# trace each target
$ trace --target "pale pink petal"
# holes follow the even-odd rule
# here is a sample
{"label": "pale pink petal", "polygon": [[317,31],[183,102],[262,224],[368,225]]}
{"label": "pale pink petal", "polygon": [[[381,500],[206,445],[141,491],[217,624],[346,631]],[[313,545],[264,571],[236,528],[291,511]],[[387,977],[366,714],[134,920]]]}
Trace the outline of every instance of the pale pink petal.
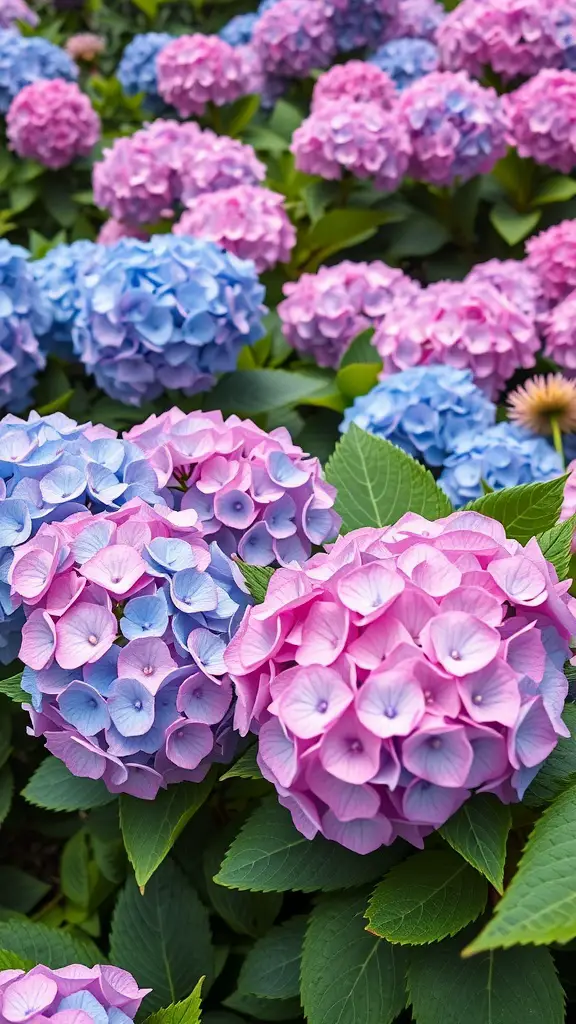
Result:
{"label": "pale pink petal", "polygon": [[278,714],[284,725],[296,736],[303,739],[309,739],[323,734],[353,701],[355,695],[335,670],[319,665],[312,665],[298,672],[288,687],[284,689],[278,703]]}
{"label": "pale pink petal", "polygon": [[398,568],[408,576],[415,584],[431,597],[439,597],[444,596],[455,589],[460,585],[462,577],[461,571],[444,555],[431,546],[423,544],[413,546],[399,556],[398,561]]}
{"label": "pale pink petal", "polygon": [[430,620],[425,629],[424,648],[428,654],[428,647],[431,653],[445,669],[454,675],[460,677],[483,668],[497,656],[501,642],[499,632],[473,616],[463,612],[444,612]]}
{"label": "pale pink petal", "polygon": [[545,576],[530,558],[520,555],[512,557],[503,558],[492,561],[488,567],[488,571],[498,585],[508,598],[516,604],[527,606],[537,606],[543,603],[547,598],[548,581]]}
{"label": "pale pink petal", "polygon": [[79,600],[58,621],[56,627],[56,647],[55,654],[56,660],[61,667],[67,669],[74,669],[86,664],[98,661],[112,645],[118,633],[118,622],[113,613],[105,607]]}
{"label": "pale pink petal", "polygon": [[22,642],[19,654],[22,661],[31,668],[37,670],[42,670],[51,662],[56,646],[56,630],[52,618],[44,610],[36,609],[29,617],[22,628]]}
{"label": "pale pink petal", "polygon": [[80,571],[86,578],[103,587],[109,592],[118,596],[125,595],[141,578],[147,571],[147,566],[138,551],[124,544],[117,544],[104,548],[82,565]]}
{"label": "pale pink petal", "polygon": [[382,614],[395,600],[404,589],[404,581],[400,575],[392,569],[379,562],[370,562],[365,565],[353,570],[340,578],[337,584],[337,592],[343,604],[349,609],[362,617],[361,624],[367,624]]}
{"label": "pale pink petal", "polygon": [[343,650],[347,640],[349,623],[349,612],[342,605],[327,601],[317,601],[310,610],[304,623],[302,637],[302,645],[296,650],[295,659],[301,666],[316,664],[327,666],[332,664]]}

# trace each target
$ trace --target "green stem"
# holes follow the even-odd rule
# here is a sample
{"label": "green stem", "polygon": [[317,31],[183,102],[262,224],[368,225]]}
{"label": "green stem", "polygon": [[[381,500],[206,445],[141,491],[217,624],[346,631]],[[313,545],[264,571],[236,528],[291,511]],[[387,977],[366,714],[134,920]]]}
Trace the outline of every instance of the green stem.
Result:
{"label": "green stem", "polygon": [[550,422],[551,422],[553,442],[555,449],[558,453],[562,462],[563,469],[565,466],[565,458],[562,440],[562,436],[557,417],[552,416]]}

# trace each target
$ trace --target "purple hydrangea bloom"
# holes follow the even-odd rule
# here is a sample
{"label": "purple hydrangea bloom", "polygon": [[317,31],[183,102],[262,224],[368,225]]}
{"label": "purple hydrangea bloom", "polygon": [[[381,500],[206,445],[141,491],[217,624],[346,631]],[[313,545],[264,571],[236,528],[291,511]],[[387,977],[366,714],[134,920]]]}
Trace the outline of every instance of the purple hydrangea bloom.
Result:
{"label": "purple hydrangea bloom", "polygon": [[240,260],[210,242],[171,235],[153,236],[148,243],[126,238],[112,246],[98,246],[79,274],[80,308],[73,330],[73,347],[89,373],[93,373],[99,386],[112,397],[135,406],[160,395],[166,389],[180,389],[189,395],[212,388],[217,374],[235,369],[239,349],[263,336],[262,324],[264,288],[259,282],[252,263]]}
{"label": "purple hydrangea bloom", "polygon": [[398,0],[326,0],[331,10],[330,25],[335,34],[337,47],[340,52],[346,53],[373,44],[384,38],[386,34],[395,23],[398,9]]}
{"label": "purple hydrangea bloom", "polygon": [[483,480],[494,490],[540,481],[549,480],[562,475],[563,469],[560,457],[545,438],[535,435],[507,422],[501,422],[480,433],[472,430],[456,438],[452,453],[446,458],[443,471],[439,479],[439,484],[456,507],[483,496]]}
{"label": "purple hydrangea bloom", "polygon": [[311,355],[319,366],[337,367],[342,357],[355,337],[366,328],[376,325],[397,300],[401,303],[410,303],[419,290],[419,285],[400,270],[378,261],[370,263],[343,262],[334,266],[320,268],[316,274],[303,273],[298,281],[285,284],[283,290],[286,297],[278,306],[283,332],[289,343],[302,354]]}
{"label": "purple hydrangea bloom", "polygon": [[36,372],[45,367],[45,359],[39,348],[38,338],[47,328],[50,316],[48,305],[41,295],[32,272],[28,251],[21,247],[12,245],[6,239],[0,239],[0,407],[16,412],[25,408],[30,402],[30,393],[36,382]]}
{"label": "purple hydrangea bloom", "polygon": [[529,269],[535,274],[545,298],[552,304],[560,302],[576,289],[576,220],[566,220],[547,229],[527,240],[526,245],[527,258],[526,263]]}
{"label": "purple hydrangea bloom", "polygon": [[241,51],[217,36],[196,34],[175,38],[159,52],[156,61],[159,94],[166,102],[174,107],[182,117],[202,115],[209,103],[220,106],[233,102],[243,96],[255,91],[257,86],[255,68],[243,59]]}
{"label": "purple hydrangea bloom", "polygon": [[398,115],[408,129],[412,150],[409,174],[415,178],[435,185],[449,185],[457,181],[464,182],[478,174],[489,172],[506,151],[506,123],[499,98],[494,89],[484,87],[469,78],[466,73],[432,72],[406,88],[399,100]]}
{"label": "purple hydrangea bloom", "polygon": [[576,373],[576,347],[575,343],[576,331],[576,291],[572,291],[543,318],[543,326],[545,341],[545,355],[556,362],[560,366],[570,371],[570,377]]}
{"label": "purple hydrangea bloom", "polygon": [[452,451],[459,434],[470,431],[482,434],[495,421],[496,407],[474,383],[470,371],[455,369],[449,366],[429,366],[410,369],[394,374],[377,384],[368,394],[356,398],[352,407],[347,408],[340,430],[345,433],[352,422],[362,429],[390,441],[430,466],[441,466]]}
{"label": "purple hydrangea bloom", "polygon": [[544,312],[547,304],[541,290],[538,278],[525,261],[492,259],[474,266],[467,276],[466,281],[472,285],[487,283],[491,285],[515,306],[519,308],[526,316],[534,318]]}
{"label": "purple hydrangea bloom", "polygon": [[18,549],[8,575],[15,602],[24,605],[25,615],[20,656],[25,666],[23,686],[31,696],[32,733],[45,736],[47,748],[77,776],[102,779],[111,792],[122,792],[153,800],[160,787],[186,780],[201,782],[213,762],[229,760],[236,743],[231,728],[232,688],[225,674],[223,651],[250,600],[239,572],[218,547],[202,540],[197,514],[191,509],[178,513],[135,499],[117,512],[68,517],[63,523],[43,524],[37,536]]}
{"label": "purple hydrangea bloom", "polygon": [[306,0],[279,0],[264,11],[256,24],[253,35],[253,45],[260,58],[264,72],[268,75],[283,78],[304,78],[315,68],[325,68],[330,64],[337,51],[336,39],[331,21],[331,7],[328,3]]}
{"label": "purple hydrangea bloom", "polygon": [[388,39],[412,37],[429,39],[435,42],[438,28],[446,16],[446,11],[443,5],[435,0],[400,0],[396,21],[391,27],[387,35]]}
{"label": "purple hydrangea bloom", "polygon": [[16,21],[24,22],[35,28],[38,23],[39,19],[36,13],[22,0],[3,0],[2,7],[0,11],[0,29],[11,29]]}
{"label": "purple hydrangea bloom", "polygon": [[384,109],[391,109],[397,98],[395,86],[388,75],[373,64],[359,60],[350,60],[343,64],[335,65],[319,77],[314,87],[311,106],[312,113],[316,113],[323,104],[340,103],[347,106],[350,102],[376,102]]}
{"label": "purple hydrangea bloom", "polygon": [[0,113],[6,113],[12,101],[25,86],[41,80],[63,79],[70,82],[77,80],[79,72],[77,65],[64,50],[41,37],[24,37],[14,31],[0,31]]}
{"label": "purple hydrangea bloom", "polygon": [[439,62],[437,46],[426,38],[405,37],[394,39],[382,45],[369,59],[371,63],[387,73],[399,91],[403,91],[408,85],[438,69]]}
{"label": "purple hydrangea bloom", "polygon": [[7,134],[11,147],[20,157],[34,160],[52,170],[58,170],[67,166],[79,157],[88,156],[100,138],[101,128],[100,119],[86,94],[81,91],[75,82],[67,82],[61,79],[35,82],[22,88],[11,104],[6,116]]}
{"label": "purple hydrangea bloom", "polygon": [[166,106],[158,93],[156,59],[160,51],[173,40],[173,36],[168,33],[151,32],[135,35],[125,48],[116,73],[124,91],[129,96],[134,96],[140,93],[144,94],[144,107],[153,112],[161,112]]}
{"label": "purple hydrangea bloom", "polygon": [[180,173],[181,202],[186,206],[199,195],[243,185],[250,186],[262,183],[266,175],[266,167],[257,157],[252,146],[226,136],[219,136],[208,130],[204,130],[197,143],[187,148]]}
{"label": "purple hydrangea bloom", "polygon": [[247,13],[234,16],[219,32],[219,36],[230,45],[235,47],[245,45],[251,42],[255,26],[260,17],[257,13]]}
{"label": "purple hydrangea bloom", "polygon": [[50,322],[40,336],[41,349],[52,352],[64,359],[73,359],[72,340],[72,328],[78,312],[79,296],[77,281],[79,270],[85,260],[93,254],[96,245],[88,240],[79,240],[70,245],[62,244],[51,249],[46,256],[29,264],[44,299],[49,306]]}
{"label": "purple hydrangea bloom", "polygon": [[537,163],[554,168],[568,175],[576,164],[576,72],[547,69],[541,71],[515,91],[503,97],[504,110],[509,122],[508,142],[515,146],[520,156],[531,158]]}
{"label": "purple hydrangea bloom", "polygon": [[42,1024],[53,1017],[60,1022],[75,1020],[82,1021],[86,1024],[104,1024],[104,1020],[116,1024],[131,1024],[144,998],[152,989],[139,989],[137,982],[129,972],[110,965],[87,967],[77,963],[54,970],[41,964],[26,972],[20,969],[0,970],[0,997],[5,1012],[4,1019],[22,1024]]}

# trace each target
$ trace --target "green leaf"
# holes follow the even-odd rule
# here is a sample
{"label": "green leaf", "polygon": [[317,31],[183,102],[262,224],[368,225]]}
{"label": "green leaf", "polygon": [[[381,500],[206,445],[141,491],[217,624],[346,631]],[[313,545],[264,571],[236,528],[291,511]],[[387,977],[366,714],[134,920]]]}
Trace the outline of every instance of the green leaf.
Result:
{"label": "green leaf", "polygon": [[214,881],[218,884],[235,889],[265,892],[280,892],[292,890],[310,892],[320,889],[326,891],[363,885],[377,878],[403,855],[404,847],[398,842],[392,847],[361,857],[346,849],[319,836],[310,841],[295,829],[288,812],[277,803],[276,796],[263,801],[261,805],[250,817],[232,844]]}
{"label": "green leaf", "polygon": [[0,948],[7,949],[24,958],[32,960],[35,964],[41,963],[53,969],[61,968],[73,963],[79,963],[90,967],[105,962],[105,958],[98,948],[89,939],[80,939],[61,929],[51,928],[39,923],[23,920],[0,921]]}
{"label": "green leaf", "polygon": [[365,363],[381,362],[376,347],[371,343],[375,332],[373,328],[368,328],[356,336],[350,346],[345,353],[340,363],[340,369],[344,369],[349,365]]}
{"label": "green leaf", "polygon": [[379,374],[382,368],[382,363],[372,363],[350,364],[338,371],[336,379],[337,385],[346,398],[351,399],[367,394],[377,383]]}
{"label": "green leaf", "polygon": [[299,999],[295,998],[288,1000],[274,1000],[264,999],[248,994],[237,991],[222,1001],[224,1005],[252,1017],[272,1023],[300,1018],[301,1012]]}
{"label": "green leaf", "polygon": [[56,412],[64,411],[73,397],[75,393],[74,389],[69,389],[58,397],[50,402],[44,404],[38,408],[38,411],[41,416],[45,416],[50,415]]}
{"label": "green leaf", "polygon": [[256,369],[233,372],[224,376],[210,393],[206,403],[208,408],[235,412],[240,415],[250,416],[271,411],[284,406],[302,403],[321,396],[327,392],[326,380],[317,376],[280,369]]}
{"label": "green leaf", "polygon": [[5,764],[9,757],[12,749],[11,745],[12,733],[12,720],[10,716],[0,711],[0,769]]}
{"label": "green leaf", "polygon": [[143,896],[139,891],[134,879],[129,879],[120,895],[113,915],[110,948],[110,961],[134,974],[140,985],[153,988],[153,993],[145,1000],[149,1010],[154,1011],[186,997],[204,974],[210,977],[213,973],[214,956],[211,941],[208,913],[184,875],[172,861],[166,860],[152,877]]}
{"label": "green leaf", "polygon": [[23,212],[32,205],[39,195],[39,188],[37,184],[31,184],[23,183],[16,185],[9,189],[9,194],[10,212],[15,214]]}
{"label": "green leaf", "polygon": [[286,999],[299,996],[300,990],[300,967],[304,937],[308,920],[306,916],[295,916],[279,926],[273,928],[252,947],[245,959],[239,977],[238,988],[240,992],[270,999]]}
{"label": "green leaf", "polygon": [[563,175],[558,175],[547,179],[540,187],[536,193],[532,201],[532,205],[537,207],[543,205],[558,202],[564,202],[569,200],[576,196],[576,182],[573,178]]}
{"label": "green leaf", "polygon": [[509,246],[513,246],[519,243],[531,233],[537,225],[542,215],[540,210],[527,213],[520,213],[503,200],[492,207],[489,215],[491,223],[500,236],[506,241]]}
{"label": "green leaf", "polygon": [[511,825],[510,809],[491,794],[478,794],[464,804],[445,824],[440,831],[445,840],[478,871],[483,874],[499,893],[503,893],[503,882],[507,840]]}
{"label": "green leaf", "polygon": [[419,210],[414,210],[402,223],[395,227],[391,235],[391,243],[384,257],[390,262],[396,263],[405,257],[428,256],[438,251],[450,240],[450,234],[446,226],[431,216]]}
{"label": "green leaf", "polygon": [[312,227],[305,239],[305,246],[312,251],[320,250],[324,251],[329,250],[331,254],[374,235],[378,227],[390,221],[390,216],[386,211],[349,207],[344,209],[333,209],[324,214]]}
{"label": "green leaf", "polygon": [[301,976],[302,984],[302,1001],[306,1019],[311,1024],[391,1024],[405,1005],[405,952],[367,933],[364,928],[365,895],[355,894],[321,900],[311,914],[309,927],[304,942]]}
{"label": "green leaf", "polygon": [[262,775],[258,766],[256,758],[257,752],[257,744],[254,744],[247,750],[242,755],[234,765],[225,773],[220,778],[220,782],[233,778],[252,779],[262,779]]}
{"label": "green leaf", "polygon": [[571,786],[548,807],[533,829],[515,875],[501,900],[497,903],[494,916],[480,935],[467,949],[470,954],[489,949],[529,943],[539,945],[568,941],[576,936],[576,786]]}
{"label": "green leaf", "polygon": [[367,910],[370,931],[394,943],[417,945],[437,941],[454,934],[478,917],[484,909],[487,897],[487,885],[484,879],[457,854],[450,849],[425,851],[417,854],[392,869],[374,891]]}
{"label": "green leaf", "polygon": [[12,802],[14,787],[13,777],[10,767],[7,765],[0,770],[0,826],[9,813]]}
{"label": "green leaf", "polygon": [[31,778],[23,791],[23,795],[28,802],[44,809],[56,811],[70,811],[85,810],[104,805],[118,799],[107,790],[102,781],[73,776],[62,762],[51,756],[43,761]]}
{"label": "green leaf", "polygon": [[153,801],[146,801],[127,795],[120,796],[120,822],[127,855],[134,868],[137,885],[141,887],[145,886],[163,861],[186,825],[206,800],[214,784],[214,776],[211,772],[202,783],[182,782],[165,790],[161,790]]}
{"label": "green leaf", "polygon": [[560,580],[566,580],[570,574],[570,567],[572,540],[576,529],[576,513],[563,522],[558,524],[543,532],[538,538],[539,545],[546,559],[554,565]]}
{"label": "green leaf", "polygon": [[225,124],[225,133],[234,138],[241,134],[244,129],[249,125],[260,106],[261,99],[259,95],[252,94],[244,96],[226,109],[225,114],[226,119]]}
{"label": "green leaf", "polygon": [[61,887],[65,896],[75,904],[82,907],[87,907],[90,900],[90,888],[89,859],[86,832],[82,829],[75,833],[68,841],[64,847],[61,859]]}
{"label": "green leaf", "polygon": [[262,604],[265,598],[270,580],[275,570],[267,566],[256,566],[247,564],[240,559],[236,557],[235,562],[242,574],[249,591],[257,604]]}
{"label": "green leaf", "polygon": [[234,835],[235,824],[231,821],[228,825],[218,831],[204,852],[203,859],[204,876],[208,897],[217,914],[238,934],[258,938],[266,934],[271,928],[282,908],[283,898],[280,893],[256,893],[229,889],[214,883],[213,878],[218,869]]}
{"label": "green leaf", "polygon": [[431,473],[400,449],[388,442],[360,430],[354,423],[338,444],[326,467],[326,479],[337,488],[336,509],[343,518],[342,533],[364,526],[381,527],[395,522],[408,510],[433,520],[451,513],[452,507],[447,497],[437,486]]}
{"label": "green leaf", "polygon": [[201,1024],[201,992],[204,978],[202,978],[187,998],[177,1003],[173,1003],[169,1006],[161,1009],[147,1018],[142,1024]]}
{"label": "green leaf", "polygon": [[0,971],[7,970],[29,970],[35,966],[33,961],[25,959],[10,951],[1,949],[0,952]]}
{"label": "green leaf", "polygon": [[508,537],[525,544],[534,536],[549,530],[556,525],[563,502],[564,487],[568,477],[565,475],[546,482],[522,485],[487,494],[467,505],[466,509],[480,512],[484,515],[497,520],[504,525]]}
{"label": "green leaf", "polygon": [[539,807],[550,803],[570,785],[576,783],[576,706],[572,704],[567,704],[564,709],[562,717],[572,735],[568,738],[560,738],[559,742],[542,766],[525,794],[523,802],[530,807]]}
{"label": "green leaf", "polygon": [[415,1021],[419,1024],[532,1024],[564,1024],[564,997],[549,950],[528,948],[485,954],[471,961],[461,960],[462,936],[457,937],[424,949],[414,949],[411,953],[408,975],[408,986]]}
{"label": "green leaf", "polygon": [[37,904],[44,899],[51,889],[50,885],[15,866],[0,866],[0,906],[26,914],[30,913]]}
{"label": "green leaf", "polygon": [[70,228],[74,223],[79,212],[78,206],[70,194],[68,183],[59,176],[58,180],[45,182],[42,191],[42,201],[46,209],[62,228]]}
{"label": "green leaf", "polygon": [[21,704],[30,701],[30,695],[21,689],[22,671],[11,677],[0,680],[0,693],[4,694],[16,703]]}
{"label": "green leaf", "polygon": [[95,862],[103,877],[117,885],[126,879],[127,859],[119,823],[119,807],[118,802],[93,809],[88,817],[87,826]]}

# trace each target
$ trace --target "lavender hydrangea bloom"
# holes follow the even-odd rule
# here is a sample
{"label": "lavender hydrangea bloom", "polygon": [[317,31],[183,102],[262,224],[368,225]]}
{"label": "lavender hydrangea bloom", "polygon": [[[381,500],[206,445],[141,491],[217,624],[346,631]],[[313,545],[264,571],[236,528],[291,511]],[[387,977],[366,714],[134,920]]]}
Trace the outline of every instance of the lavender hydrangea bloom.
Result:
{"label": "lavender hydrangea bloom", "polygon": [[350,60],[342,64],[335,65],[319,77],[314,87],[310,111],[315,114],[324,104],[339,103],[346,105],[351,102],[376,102],[385,110],[391,109],[398,97],[394,84],[388,75],[371,63],[359,60]]}
{"label": "lavender hydrangea bloom", "polygon": [[35,372],[45,366],[45,359],[39,348],[38,337],[44,333],[49,322],[49,309],[36,284],[30,264],[28,251],[19,246],[14,246],[4,239],[0,239],[0,407],[17,412],[29,405],[31,389],[35,386]]}
{"label": "lavender hydrangea bloom", "polygon": [[443,5],[435,0],[400,0],[398,7],[397,18],[387,34],[387,39],[410,37],[425,38],[435,42],[438,28],[446,16],[446,11]]}
{"label": "lavender hydrangea bloom", "polygon": [[556,304],[568,296],[576,287],[576,220],[567,220],[552,226],[527,240],[526,245],[527,258],[526,263],[528,267],[536,276],[545,298],[552,304]]}
{"label": "lavender hydrangea bloom", "polygon": [[181,201],[185,206],[203,193],[210,193],[243,185],[250,186],[262,183],[266,175],[266,167],[257,157],[253,147],[238,140],[214,134],[211,130],[204,130],[196,143],[186,148],[179,177]]}
{"label": "lavender hydrangea bloom", "polygon": [[506,152],[506,123],[496,91],[471,80],[466,73],[432,72],[406,88],[399,99],[398,116],[406,123],[413,152],[408,173],[417,179],[436,185],[449,185],[458,180],[463,182],[480,173],[487,173]]}
{"label": "lavender hydrangea bloom", "polygon": [[341,431],[346,432],[351,423],[375,435],[386,439],[431,466],[442,466],[461,432],[481,433],[495,421],[496,408],[474,383],[471,372],[446,366],[427,366],[403,371],[392,375],[379,383],[366,395],[356,398],[353,405],[345,411]]}
{"label": "lavender hydrangea bloom", "polygon": [[259,282],[252,263],[240,260],[209,242],[170,235],[154,236],[148,243],[126,238],[111,246],[97,248],[78,278],[82,304],[73,331],[74,350],[105,393],[134,406],[160,395],[164,389],[180,389],[189,395],[211,388],[216,374],[233,370],[241,348],[263,336],[262,322],[264,289]]}
{"label": "lavender hydrangea bloom", "polygon": [[40,964],[27,972],[17,969],[0,971],[0,997],[9,1019],[14,1017],[18,1020],[24,1019],[30,1024],[41,1024],[54,1017],[58,1020],[81,1020],[88,1024],[131,1024],[143,999],[152,989],[139,989],[137,982],[131,974],[117,967],[108,965],[89,968],[78,963],[55,970]]}
{"label": "lavender hydrangea bloom", "polygon": [[480,436],[476,432],[464,433],[455,440],[453,452],[445,459],[445,467],[438,482],[455,506],[461,506],[483,495],[482,481],[486,482],[494,491],[522,484],[549,480],[561,475],[563,471],[561,459],[546,439],[532,434],[506,422],[501,422],[484,431]]}
{"label": "lavender hydrangea bloom", "polygon": [[331,6],[322,2],[312,3],[308,0],[279,0],[263,12],[255,27],[252,41],[266,74],[282,78],[304,78],[315,68],[326,68],[331,62],[338,48],[330,17]]}
{"label": "lavender hydrangea bloom", "polygon": [[219,37],[196,33],[174,39],[158,53],[156,64],[158,76],[158,92],[163,99],[174,107],[182,117],[203,115],[209,102],[221,107],[255,91],[260,68],[245,60],[240,49],[232,46]]}
{"label": "lavender hydrangea bloom", "polygon": [[328,0],[331,11],[330,24],[335,34],[337,47],[340,52],[346,53],[374,43],[382,39],[395,21],[398,8],[398,0]]}
{"label": "lavender hydrangea bloom", "polygon": [[0,11],[0,29],[10,29],[16,21],[25,22],[34,28],[38,23],[39,19],[36,13],[22,0],[3,0],[2,7]]}
{"label": "lavender hydrangea bloom", "polygon": [[40,37],[23,37],[13,30],[0,31],[0,113],[6,113],[16,95],[27,85],[40,80],[64,79],[66,81],[76,81],[79,73],[77,66],[70,56],[61,48]]}
{"label": "lavender hydrangea bloom", "polygon": [[129,96],[133,96],[143,92],[145,98],[144,103],[145,108],[156,113],[166,109],[166,105],[159,95],[158,90],[156,59],[160,51],[172,41],[174,37],[168,33],[151,32],[135,35],[125,48],[116,73],[124,91]]}
{"label": "lavender hydrangea bloom", "polygon": [[438,69],[439,61],[437,48],[433,42],[423,38],[406,37],[392,40],[382,45],[369,59],[370,63],[375,65],[388,74],[398,90],[402,91],[413,82]]}
{"label": "lavender hydrangea bloom", "polygon": [[547,69],[540,72],[513,92],[503,97],[503,108],[509,122],[508,142],[515,147],[520,156],[531,158],[537,163],[555,168],[565,174],[569,174],[576,164],[576,72]]}
{"label": "lavender hydrangea bloom", "polygon": [[566,368],[572,377],[576,371],[576,349],[575,345],[576,329],[576,291],[572,291],[543,318],[543,328],[545,340],[545,355],[556,362],[560,366]]}
{"label": "lavender hydrangea bloom", "polygon": [[92,255],[95,249],[95,244],[87,240],[80,240],[69,245],[61,244],[49,251],[46,256],[31,263],[31,268],[43,297],[49,306],[50,323],[40,336],[41,348],[53,353],[64,359],[73,359],[72,338],[72,329],[79,309],[79,293],[77,281],[79,270],[85,260]]}
{"label": "lavender hydrangea bloom", "polygon": [[245,45],[251,42],[255,26],[260,17],[257,13],[238,14],[230,20],[219,32],[219,37],[230,45],[235,47]]}
{"label": "lavender hydrangea bloom", "polygon": [[528,317],[535,318],[546,310],[547,304],[536,275],[529,267],[525,261],[492,259],[483,263],[476,264],[465,278],[469,285],[475,285],[482,283],[490,284]]}

